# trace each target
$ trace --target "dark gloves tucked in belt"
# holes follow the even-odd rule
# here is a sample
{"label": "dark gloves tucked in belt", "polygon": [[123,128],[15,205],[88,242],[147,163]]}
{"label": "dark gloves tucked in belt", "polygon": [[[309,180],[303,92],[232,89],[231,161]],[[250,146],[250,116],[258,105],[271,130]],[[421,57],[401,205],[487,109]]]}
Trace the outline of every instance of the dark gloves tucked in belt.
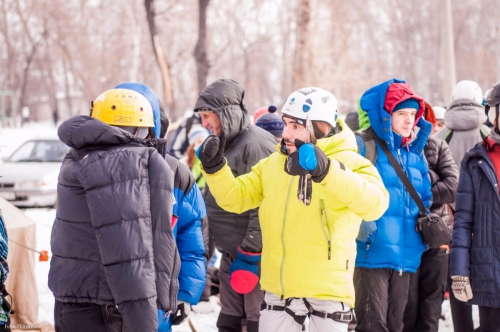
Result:
{"label": "dark gloves tucked in belt", "polygon": [[259,280],[258,269],[259,269],[258,264],[261,259],[261,253],[253,253],[244,251],[239,245],[237,252],[237,258],[231,265],[229,271],[229,280],[232,287],[237,293],[244,294],[250,293],[256,286]]}
{"label": "dark gloves tucked in belt", "polygon": [[177,301],[178,306],[176,311],[168,314],[168,315],[162,310],[158,308],[158,322],[159,320],[158,332],[172,332],[172,325],[180,325],[186,321],[191,310],[190,304],[184,301],[178,300]]}
{"label": "dark gloves tucked in belt", "polygon": [[199,146],[196,152],[197,156],[200,160],[206,173],[213,174],[217,172],[225,166],[226,162],[224,156],[224,147],[226,140],[223,132],[219,137],[215,135],[211,135],[207,137],[203,143]]}
{"label": "dark gloves tucked in belt", "polygon": [[319,183],[325,178],[328,173],[330,166],[330,161],[323,151],[318,147],[310,143],[305,143],[295,138],[295,145],[297,148],[296,152],[289,154],[285,162],[285,172],[293,176],[311,174],[313,181]]}

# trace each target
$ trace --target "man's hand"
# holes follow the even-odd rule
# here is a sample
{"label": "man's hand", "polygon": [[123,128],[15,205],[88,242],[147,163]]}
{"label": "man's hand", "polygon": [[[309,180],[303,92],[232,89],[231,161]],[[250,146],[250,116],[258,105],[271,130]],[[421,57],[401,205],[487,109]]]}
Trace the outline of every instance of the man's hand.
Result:
{"label": "man's hand", "polygon": [[310,143],[305,143],[297,139],[294,142],[297,148],[296,152],[289,154],[285,162],[285,172],[293,176],[311,174],[313,181],[319,183],[325,178],[328,173],[330,165],[330,161],[323,151],[316,146]]}
{"label": "man's hand", "polygon": [[229,280],[232,287],[238,294],[246,294],[251,292],[255,287],[259,281],[258,268],[258,264],[261,259],[261,253],[253,253],[244,251],[239,245],[237,252],[237,258],[231,265],[229,271]]}
{"label": "man's hand", "polygon": [[457,299],[463,302],[467,302],[469,300],[473,298],[472,290],[470,285],[470,281],[468,277],[456,276],[452,276],[452,290],[456,298]]}
{"label": "man's hand", "polygon": [[200,145],[196,151],[196,155],[200,160],[206,173],[213,174],[217,172],[225,166],[226,162],[224,156],[224,148],[226,140],[224,135],[222,131],[220,138],[215,135],[211,135],[206,138],[204,142]]}

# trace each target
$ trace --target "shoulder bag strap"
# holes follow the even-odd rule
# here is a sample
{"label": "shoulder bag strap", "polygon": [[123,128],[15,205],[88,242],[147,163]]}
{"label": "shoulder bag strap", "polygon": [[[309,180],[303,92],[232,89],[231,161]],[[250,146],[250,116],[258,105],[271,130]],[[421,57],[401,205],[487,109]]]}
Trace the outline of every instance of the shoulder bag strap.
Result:
{"label": "shoulder bag strap", "polygon": [[408,177],[402,168],[399,164],[394,156],[389,150],[385,142],[376,135],[373,135],[374,138],[380,146],[386,155],[394,169],[413,199],[419,208],[422,215],[426,215],[428,211],[425,207],[420,197],[411,183]]}

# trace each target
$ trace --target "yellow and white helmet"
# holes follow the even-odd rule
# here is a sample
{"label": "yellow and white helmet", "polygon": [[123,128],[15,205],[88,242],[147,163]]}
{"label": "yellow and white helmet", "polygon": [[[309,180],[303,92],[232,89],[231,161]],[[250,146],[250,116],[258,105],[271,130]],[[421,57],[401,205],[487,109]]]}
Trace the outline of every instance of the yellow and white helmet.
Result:
{"label": "yellow and white helmet", "polygon": [[323,121],[335,127],[338,116],[337,109],[337,98],[331,93],[322,89],[314,87],[306,87],[293,92],[286,100],[281,111],[282,114],[301,120],[305,123],[306,118],[312,121]]}
{"label": "yellow and white helmet", "polygon": [[154,118],[151,105],[147,99],[139,93],[132,90],[124,89],[113,89],[105,92],[98,96],[93,102],[90,116],[98,119],[110,125],[116,126],[133,127],[154,127]]}

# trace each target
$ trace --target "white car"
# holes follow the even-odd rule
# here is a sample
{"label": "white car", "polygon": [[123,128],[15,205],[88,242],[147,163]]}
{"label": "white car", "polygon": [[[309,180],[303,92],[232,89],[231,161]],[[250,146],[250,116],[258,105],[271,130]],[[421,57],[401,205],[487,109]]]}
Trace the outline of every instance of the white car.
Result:
{"label": "white car", "polygon": [[0,165],[0,196],[19,207],[52,206],[56,206],[57,196],[57,188],[58,176],[62,160],[70,149],[63,143],[57,139],[46,139],[40,138],[27,141],[16,150],[6,159]]}

